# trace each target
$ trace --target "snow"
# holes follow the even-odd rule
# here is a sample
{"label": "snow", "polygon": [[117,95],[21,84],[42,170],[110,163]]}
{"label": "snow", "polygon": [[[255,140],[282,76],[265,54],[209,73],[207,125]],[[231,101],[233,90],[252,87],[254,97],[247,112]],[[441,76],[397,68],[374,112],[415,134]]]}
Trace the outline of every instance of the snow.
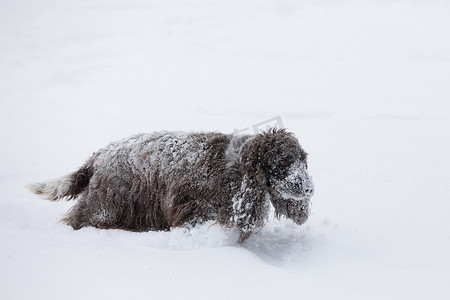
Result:
{"label": "snow", "polygon": [[[295,161],[290,167],[287,175],[284,179],[280,181],[275,183],[277,191],[279,192],[282,198],[286,199],[290,199],[296,201],[307,201],[313,196],[314,192],[314,186],[313,181],[311,177],[308,173],[307,166],[306,164],[300,161]],[[289,185],[293,183],[297,184],[300,188],[301,195],[299,196],[292,193],[292,189]]]}
{"label": "snow", "polygon": [[[298,299],[449,299],[450,266],[450,84],[450,5],[447,1],[379,0],[374,1],[216,0],[131,0],[57,1],[3,0],[0,5],[0,139],[3,144],[0,151],[0,299],[160,298],[165,299]],[[285,219],[273,221],[243,244],[237,245],[238,233],[210,223],[194,228],[160,232],[137,233],[89,228],[76,231],[58,221],[73,203],[44,201],[23,188],[28,183],[59,177],[76,170],[95,151],[113,141],[138,133],[166,130],[234,132],[235,128],[248,128],[280,116],[285,127],[294,132],[309,155],[307,164],[315,186],[310,219],[301,227]]]}

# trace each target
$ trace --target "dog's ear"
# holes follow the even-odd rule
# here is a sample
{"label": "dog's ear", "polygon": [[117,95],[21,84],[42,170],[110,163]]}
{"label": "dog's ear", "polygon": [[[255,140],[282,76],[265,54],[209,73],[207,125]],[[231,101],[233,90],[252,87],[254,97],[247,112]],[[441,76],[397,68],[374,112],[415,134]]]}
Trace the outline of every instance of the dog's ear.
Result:
{"label": "dog's ear", "polygon": [[265,146],[265,140],[263,136],[258,135],[246,145],[242,148],[241,153],[241,159],[242,169],[245,177],[247,175],[248,179],[254,181],[253,183],[262,187],[265,187],[266,183],[266,175],[264,167],[266,163],[267,158],[267,150]]}
{"label": "dog's ear", "polygon": [[241,166],[243,174],[241,185],[239,189],[232,199],[232,222],[234,226],[240,229],[241,233],[240,241],[245,240],[253,232],[259,231],[265,224],[267,219],[269,208],[269,201],[267,195],[268,191],[266,183],[266,175],[263,166],[263,161],[264,155],[261,143],[261,136],[257,136],[241,149]]}

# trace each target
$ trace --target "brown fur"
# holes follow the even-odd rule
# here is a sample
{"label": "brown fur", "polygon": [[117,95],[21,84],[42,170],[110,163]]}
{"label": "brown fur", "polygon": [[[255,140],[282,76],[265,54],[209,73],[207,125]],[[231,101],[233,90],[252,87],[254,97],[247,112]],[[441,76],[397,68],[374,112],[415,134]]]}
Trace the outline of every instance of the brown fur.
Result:
{"label": "brown fur", "polygon": [[77,202],[63,220],[75,229],[90,226],[106,229],[117,228],[135,231],[164,230],[179,226],[192,225],[209,220],[216,220],[224,226],[237,227],[241,232],[241,240],[245,239],[253,232],[260,230],[267,220],[271,204],[275,209],[276,216],[285,216],[300,224],[306,221],[309,213],[309,200],[313,192],[312,182],[306,170],[306,155],[294,135],[283,130],[272,130],[255,136],[235,136],[218,133],[180,133],[164,132],[137,135],[111,144],[95,153],[78,171],[54,181],[35,184],[29,187],[32,191],[53,200],[76,198]]}

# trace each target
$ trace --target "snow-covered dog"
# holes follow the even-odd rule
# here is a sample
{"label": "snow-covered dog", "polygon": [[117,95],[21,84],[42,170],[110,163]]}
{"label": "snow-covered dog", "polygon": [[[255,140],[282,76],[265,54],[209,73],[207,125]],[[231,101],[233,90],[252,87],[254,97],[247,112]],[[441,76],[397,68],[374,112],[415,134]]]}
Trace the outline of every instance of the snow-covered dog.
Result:
{"label": "snow-covered dog", "polygon": [[86,226],[92,226],[103,229],[116,228],[135,231],[164,230],[183,225],[192,225],[209,220],[215,220],[225,226],[238,228],[241,233],[240,241],[245,240],[251,233],[260,230],[267,221],[271,204],[275,208],[275,217],[285,216],[302,225],[307,219],[309,214],[309,200],[313,194],[313,185],[307,170],[307,155],[293,134],[282,130],[273,129],[268,132],[256,135],[235,136],[218,133],[194,133],[162,132],[136,135],[113,143],[98,151],[77,171],[58,179],[29,185],[31,191],[53,201],[65,198],[78,200],[62,221],[76,229]]}

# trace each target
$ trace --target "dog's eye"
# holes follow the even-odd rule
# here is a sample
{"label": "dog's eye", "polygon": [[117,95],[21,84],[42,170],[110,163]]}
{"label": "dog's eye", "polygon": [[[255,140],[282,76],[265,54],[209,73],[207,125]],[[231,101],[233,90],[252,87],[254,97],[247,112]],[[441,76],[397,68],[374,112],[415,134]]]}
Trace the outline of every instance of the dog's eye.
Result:
{"label": "dog's eye", "polygon": [[293,162],[292,160],[286,159],[282,159],[280,162],[280,166],[285,167],[289,167]]}

